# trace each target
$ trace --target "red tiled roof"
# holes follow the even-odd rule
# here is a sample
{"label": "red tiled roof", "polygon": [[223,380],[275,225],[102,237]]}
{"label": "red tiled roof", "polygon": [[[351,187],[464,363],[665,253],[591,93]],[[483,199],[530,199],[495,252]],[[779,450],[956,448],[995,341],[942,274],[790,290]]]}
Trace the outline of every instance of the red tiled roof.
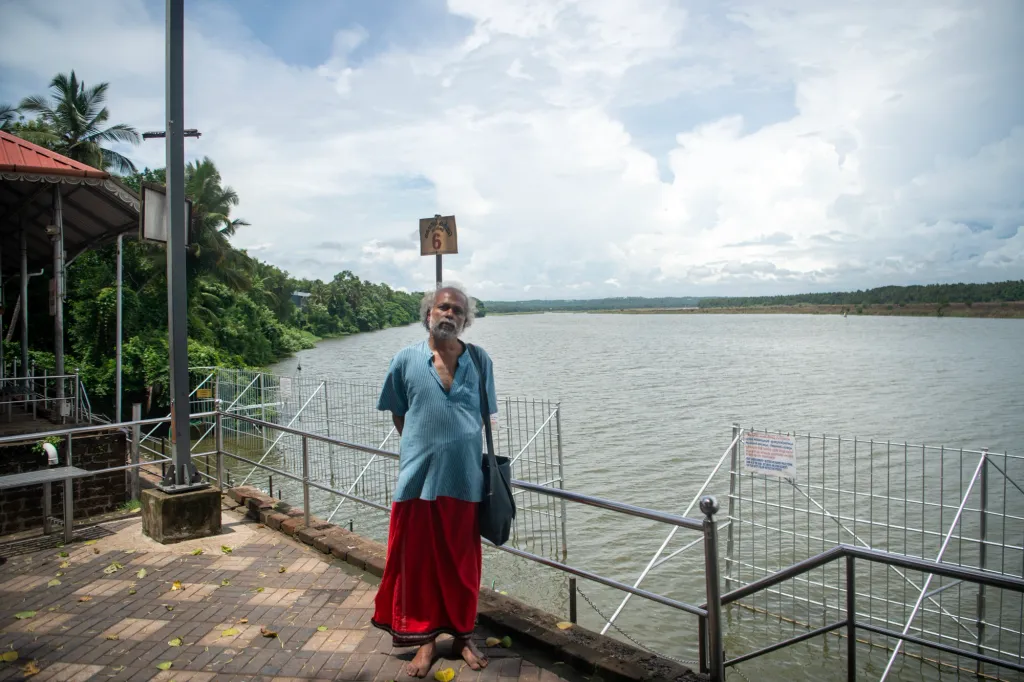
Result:
{"label": "red tiled roof", "polygon": [[31,143],[11,134],[0,131],[0,171],[64,175],[99,178],[110,178],[109,174]]}

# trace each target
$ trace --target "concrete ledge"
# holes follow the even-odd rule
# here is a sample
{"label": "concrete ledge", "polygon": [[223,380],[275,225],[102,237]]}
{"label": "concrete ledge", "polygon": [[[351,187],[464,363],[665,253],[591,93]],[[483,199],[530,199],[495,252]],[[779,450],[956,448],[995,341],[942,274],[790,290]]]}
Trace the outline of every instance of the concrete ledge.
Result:
{"label": "concrete ledge", "polygon": [[143,490],[140,497],[142,517],[142,532],[161,544],[175,543],[220,534],[222,525],[221,512],[221,493],[215,488],[206,488],[181,493],[169,494],[156,489]]}
{"label": "concrete ledge", "polygon": [[[578,626],[562,631],[556,625],[563,619],[487,588],[481,588],[478,609],[478,621],[500,634],[509,634],[514,640],[570,665],[583,674],[609,682],[651,682],[655,680],[678,682],[695,682],[703,678],[685,666]],[[325,553],[378,577],[383,575],[387,547],[382,544],[362,537],[343,528],[311,517],[311,527],[305,528],[302,511],[288,506],[253,488],[243,487],[227,491],[231,498],[246,506],[250,518],[260,521],[270,528],[284,532]]]}

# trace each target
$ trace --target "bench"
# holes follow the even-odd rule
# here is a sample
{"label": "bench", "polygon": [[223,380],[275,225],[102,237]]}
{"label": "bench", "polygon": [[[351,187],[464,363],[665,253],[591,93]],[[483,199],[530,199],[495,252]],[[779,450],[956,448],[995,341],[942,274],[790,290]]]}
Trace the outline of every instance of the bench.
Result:
{"label": "bench", "polygon": [[72,482],[74,478],[88,475],[88,471],[72,466],[65,466],[0,476],[0,490],[11,488],[42,484],[43,488],[43,502],[44,534],[49,534],[51,530],[51,484],[56,481],[64,481],[64,541],[69,544],[72,540],[73,520],[73,487]]}

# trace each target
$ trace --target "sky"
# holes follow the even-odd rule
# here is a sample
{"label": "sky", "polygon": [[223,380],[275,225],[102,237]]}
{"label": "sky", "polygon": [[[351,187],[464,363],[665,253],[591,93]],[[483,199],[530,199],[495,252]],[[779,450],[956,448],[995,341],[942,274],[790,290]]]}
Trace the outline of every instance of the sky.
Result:
{"label": "sky", "polygon": [[[434,258],[419,256],[417,220],[437,214],[457,216],[459,254],[444,257],[445,276],[484,300],[626,296],[754,295],[860,289],[883,285],[1024,279],[1024,4],[1018,0],[866,0],[854,3],[799,0],[185,0],[185,124],[203,135],[186,141],[187,158],[211,157],[241,199],[235,215],[251,222],[233,240],[236,246],[299,277],[329,279],[342,270],[408,290],[422,290],[434,282]],[[109,82],[111,120],[145,131],[164,128],[164,3],[154,0],[1,0],[0,5],[0,104],[45,92],[52,75],[73,69],[86,83]],[[140,166],[163,167],[164,145],[158,140],[122,149]]]}

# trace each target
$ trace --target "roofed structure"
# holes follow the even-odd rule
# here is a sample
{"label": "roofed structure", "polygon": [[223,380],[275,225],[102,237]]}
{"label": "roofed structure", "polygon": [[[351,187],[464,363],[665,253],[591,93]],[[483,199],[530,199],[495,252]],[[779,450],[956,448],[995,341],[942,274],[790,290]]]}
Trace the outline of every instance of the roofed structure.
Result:
{"label": "roofed structure", "polygon": [[53,265],[53,247],[45,228],[53,221],[53,186],[60,186],[62,206],[65,250],[69,261],[84,251],[113,241],[118,235],[139,230],[140,199],[131,189],[105,171],[93,168],[0,130],[0,254],[4,273],[20,268],[20,230],[24,227],[26,231],[29,267],[34,270]]}

